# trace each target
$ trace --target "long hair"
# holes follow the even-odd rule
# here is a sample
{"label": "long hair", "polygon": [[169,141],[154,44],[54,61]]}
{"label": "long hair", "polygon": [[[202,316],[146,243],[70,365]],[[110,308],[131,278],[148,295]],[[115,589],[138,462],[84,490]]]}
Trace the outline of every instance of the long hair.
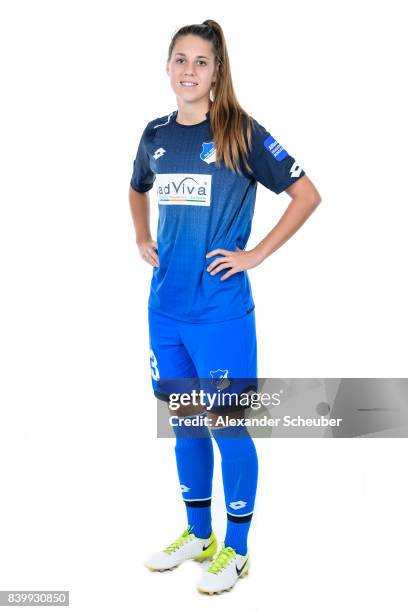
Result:
{"label": "long hair", "polygon": [[[218,62],[218,74],[215,85],[212,90],[213,100],[210,95],[210,117],[211,129],[216,149],[216,163],[218,167],[222,159],[227,168],[241,175],[241,160],[249,172],[252,172],[247,161],[247,155],[251,146],[252,119],[239,104],[234,91],[226,43],[221,26],[216,21],[207,20],[200,24],[186,25],[177,30],[173,36],[169,45],[168,56],[169,62],[176,40],[180,37],[189,34],[197,35],[212,43],[216,65]],[[246,128],[246,141],[244,133],[244,124]]]}

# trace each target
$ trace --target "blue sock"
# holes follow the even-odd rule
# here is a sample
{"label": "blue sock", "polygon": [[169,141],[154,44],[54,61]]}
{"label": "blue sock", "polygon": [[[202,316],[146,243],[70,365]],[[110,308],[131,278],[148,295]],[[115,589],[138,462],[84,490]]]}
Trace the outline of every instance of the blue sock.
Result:
{"label": "blue sock", "polygon": [[213,445],[210,432],[206,425],[199,425],[193,426],[185,425],[183,417],[179,417],[176,421],[179,425],[172,425],[176,436],[175,452],[179,479],[183,498],[186,507],[188,524],[195,535],[201,538],[208,538],[212,531],[211,512],[211,505],[213,470],[214,464]]}
{"label": "blue sock", "polygon": [[221,455],[222,474],[227,515],[227,530],[224,545],[233,547],[237,553],[243,555],[247,554],[247,540],[254,507],[258,475],[258,462],[256,448],[246,426],[241,425],[212,429],[212,433],[218,445]]}

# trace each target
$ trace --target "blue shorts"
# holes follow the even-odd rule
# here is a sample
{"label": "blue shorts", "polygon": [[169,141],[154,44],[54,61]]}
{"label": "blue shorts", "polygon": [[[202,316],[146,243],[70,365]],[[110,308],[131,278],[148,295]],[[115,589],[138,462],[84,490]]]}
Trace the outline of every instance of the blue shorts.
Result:
{"label": "blue shorts", "polygon": [[[190,393],[194,390],[215,394],[209,405],[204,399],[206,406],[211,405],[213,412],[223,408],[227,405],[233,409],[242,409],[239,396],[251,390],[257,391],[257,346],[255,316],[254,310],[240,317],[225,321],[212,323],[191,323],[173,319],[148,308],[150,347],[150,355],[151,377],[154,394],[159,399],[168,401],[171,393]],[[220,392],[225,398],[220,400]]]}

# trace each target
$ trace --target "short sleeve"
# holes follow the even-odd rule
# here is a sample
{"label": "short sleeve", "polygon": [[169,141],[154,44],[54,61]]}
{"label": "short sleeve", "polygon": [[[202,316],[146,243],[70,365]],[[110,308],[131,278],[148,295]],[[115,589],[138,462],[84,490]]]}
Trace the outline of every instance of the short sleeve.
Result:
{"label": "short sleeve", "polygon": [[306,174],[305,172],[296,161],[270,133],[252,117],[253,131],[252,129],[251,148],[248,158],[248,162],[251,168],[254,178],[267,188],[278,194],[286,189],[297,180]]}
{"label": "short sleeve", "polygon": [[130,182],[131,187],[136,191],[141,192],[147,192],[152,188],[155,178],[155,174],[151,169],[149,156],[148,154],[147,145],[149,133],[148,126],[146,126],[140,140],[136,156],[133,163],[133,171]]}

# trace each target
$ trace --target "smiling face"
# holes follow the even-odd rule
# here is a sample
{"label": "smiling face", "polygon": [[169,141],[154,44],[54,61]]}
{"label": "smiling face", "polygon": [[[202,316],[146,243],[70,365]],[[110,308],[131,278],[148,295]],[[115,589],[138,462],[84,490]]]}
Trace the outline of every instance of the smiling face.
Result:
{"label": "smiling face", "polygon": [[189,34],[179,37],[176,41],[170,59],[167,63],[166,70],[170,78],[171,86],[177,97],[181,98],[182,101],[189,103],[196,102],[205,99],[209,100],[210,95],[210,91],[216,79],[218,65],[216,63],[214,54],[211,42],[206,40],[199,36]]}

